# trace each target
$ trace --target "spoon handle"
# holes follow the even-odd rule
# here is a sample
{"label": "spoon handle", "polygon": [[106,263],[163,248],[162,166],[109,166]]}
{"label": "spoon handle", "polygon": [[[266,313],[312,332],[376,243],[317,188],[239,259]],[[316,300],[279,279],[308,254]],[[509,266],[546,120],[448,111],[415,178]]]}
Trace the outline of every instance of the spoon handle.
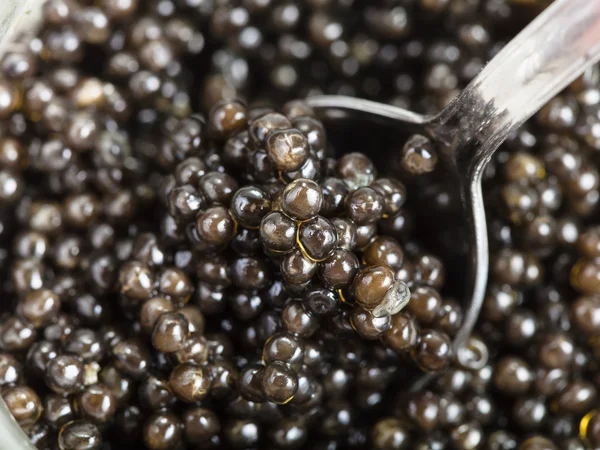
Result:
{"label": "spoon handle", "polygon": [[[497,147],[511,131],[524,122],[586,69],[600,59],[600,0],[556,0],[501,50],[469,85],[440,115],[441,122],[450,125],[458,125],[463,135],[460,140],[476,140],[478,144],[478,155],[454,155],[470,160],[469,165],[486,162]],[[452,141],[455,137],[448,136]]]}
{"label": "spoon handle", "polygon": [[432,121],[429,131],[441,145],[441,152],[447,164],[463,182],[463,205],[471,240],[472,297],[462,327],[454,341],[458,359],[462,363],[468,365],[467,354],[463,347],[477,319],[485,294],[489,263],[485,214],[481,190],[481,178],[484,167],[495,151],[511,132],[528,119],[586,69],[600,59],[600,0],[556,0],[501,50],[498,54],[467,87]]}

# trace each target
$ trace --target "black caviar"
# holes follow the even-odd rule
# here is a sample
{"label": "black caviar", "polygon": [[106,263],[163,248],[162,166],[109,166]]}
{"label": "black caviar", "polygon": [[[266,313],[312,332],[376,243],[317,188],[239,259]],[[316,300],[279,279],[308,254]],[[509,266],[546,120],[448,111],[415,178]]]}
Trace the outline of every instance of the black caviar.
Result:
{"label": "black caviar", "polygon": [[[194,448],[260,449],[575,450],[600,447],[598,358],[600,354],[600,264],[598,122],[600,71],[592,67],[505,142],[486,170],[484,181],[492,254],[490,281],[478,326],[462,348],[452,346],[467,314],[457,279],[465,277],[461,263],[449,258],[429,225],[451,220],[452,192],[440,187],[441,161],[429,137],[418,135],[389,138],[361,123],[339,128],[322,120],[301,98],[320,93],[362,96],[429,114],[441,110],[546,2],[539,0],[373,0],[224,0],[46,0],[39,34],[1,57],[0,70],[0,395],[36,448],[62,450],[136,448],[156,450]],[[407,389],[424,374],[437,375],[426,387]]]}

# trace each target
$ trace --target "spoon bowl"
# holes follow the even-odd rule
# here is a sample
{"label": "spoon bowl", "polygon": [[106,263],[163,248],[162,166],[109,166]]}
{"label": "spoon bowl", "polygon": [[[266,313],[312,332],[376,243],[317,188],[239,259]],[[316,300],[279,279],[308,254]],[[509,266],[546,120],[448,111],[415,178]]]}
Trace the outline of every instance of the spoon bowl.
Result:
{"label": "spoon bowl", "polygon": [[[466,289],[463,303],[465,314],[462,327],[454,338],[453,346],[459,365],[473,369],[485,363],[486,355],[469,348],[467,342],[477,319],[483,302],[489,269],[489,260],[487,230],[481,187],[482,172],[496,150],[515,130],[584,71],[600,59],[600,2],[585,0],[556,0],[501,50],[498,54],[466,88],[445,108],[436,116],[426,116],[393,106],[345,96],[314,96],[306,100],[323,120],[341,123],[353,119],[394,130],[399,134],[409,131],[429,136],[438,152],[440,160],[450,178],[450,185],[460,199],[462,223],[458,227],[466,232],[468,259],[465,272]],[[424,376],[413,385],[413,389],[421,389],[432,377]],[[446,221],[439,218],[436,223],[444,225]]]}

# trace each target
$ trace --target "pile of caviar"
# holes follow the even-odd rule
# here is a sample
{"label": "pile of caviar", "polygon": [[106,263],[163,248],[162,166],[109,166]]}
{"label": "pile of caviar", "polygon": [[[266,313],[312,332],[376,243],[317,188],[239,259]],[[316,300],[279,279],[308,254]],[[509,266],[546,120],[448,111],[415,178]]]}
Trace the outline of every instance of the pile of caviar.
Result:
{"label": "pile of caviar", "polygon": [[[428,202],[422,194],[437,183],[440,167],[433,144],[420,134],[383,142],[370,128],[331,130],[301,98],[318,93],[357,95],[431,114],[444,106],[516,32],[542,9],[539,1],[502,0],[46,0],[39,34],[14,46],[0,58],[0,396],[35,447],[45,450],[173,449],[580,450],[600,448],[600,169],[600,69],[589,69],[504,144],[486,170],[484,182],[492,251],[490,281],[478,324],[463,348],[452,346],[467,311],[454,287],[457,261],[445,259],[423,220],[445,221],[422,212],[448,202],[443,192]],[[426,372],[436,376],[428,385],[409,390]]]}

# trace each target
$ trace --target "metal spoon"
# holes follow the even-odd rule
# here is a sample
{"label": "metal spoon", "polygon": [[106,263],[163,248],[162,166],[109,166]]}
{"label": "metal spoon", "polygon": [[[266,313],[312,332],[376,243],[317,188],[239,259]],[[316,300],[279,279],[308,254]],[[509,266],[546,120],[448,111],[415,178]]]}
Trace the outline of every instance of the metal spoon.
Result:
{"label": "metal spoon", "polygon": [[[475,361],[473,357],[477,352],[464,346],[478,317],[484,297],[489,267],[488,241],[484,207],[481,189],[482,172],[494,153],[510,134],[591,65],[600,59],[600,0],[556,0],[498,53],[469,85],[445,108],[436,116],[425,116],[393,106],[345,96],[317,96],[308,98],[307,102],[325,119],[355,119],[390,126],[399,131],[419,132],[430,137],[438,148],[441,161],[459,191],[468,238],[471,270],[469,285],[464,322],[453,343],[459,362],[468,367],[485,364],[483,360]],[[424,377],[415,384],[413,389],[420,389],[430,378]]]}

